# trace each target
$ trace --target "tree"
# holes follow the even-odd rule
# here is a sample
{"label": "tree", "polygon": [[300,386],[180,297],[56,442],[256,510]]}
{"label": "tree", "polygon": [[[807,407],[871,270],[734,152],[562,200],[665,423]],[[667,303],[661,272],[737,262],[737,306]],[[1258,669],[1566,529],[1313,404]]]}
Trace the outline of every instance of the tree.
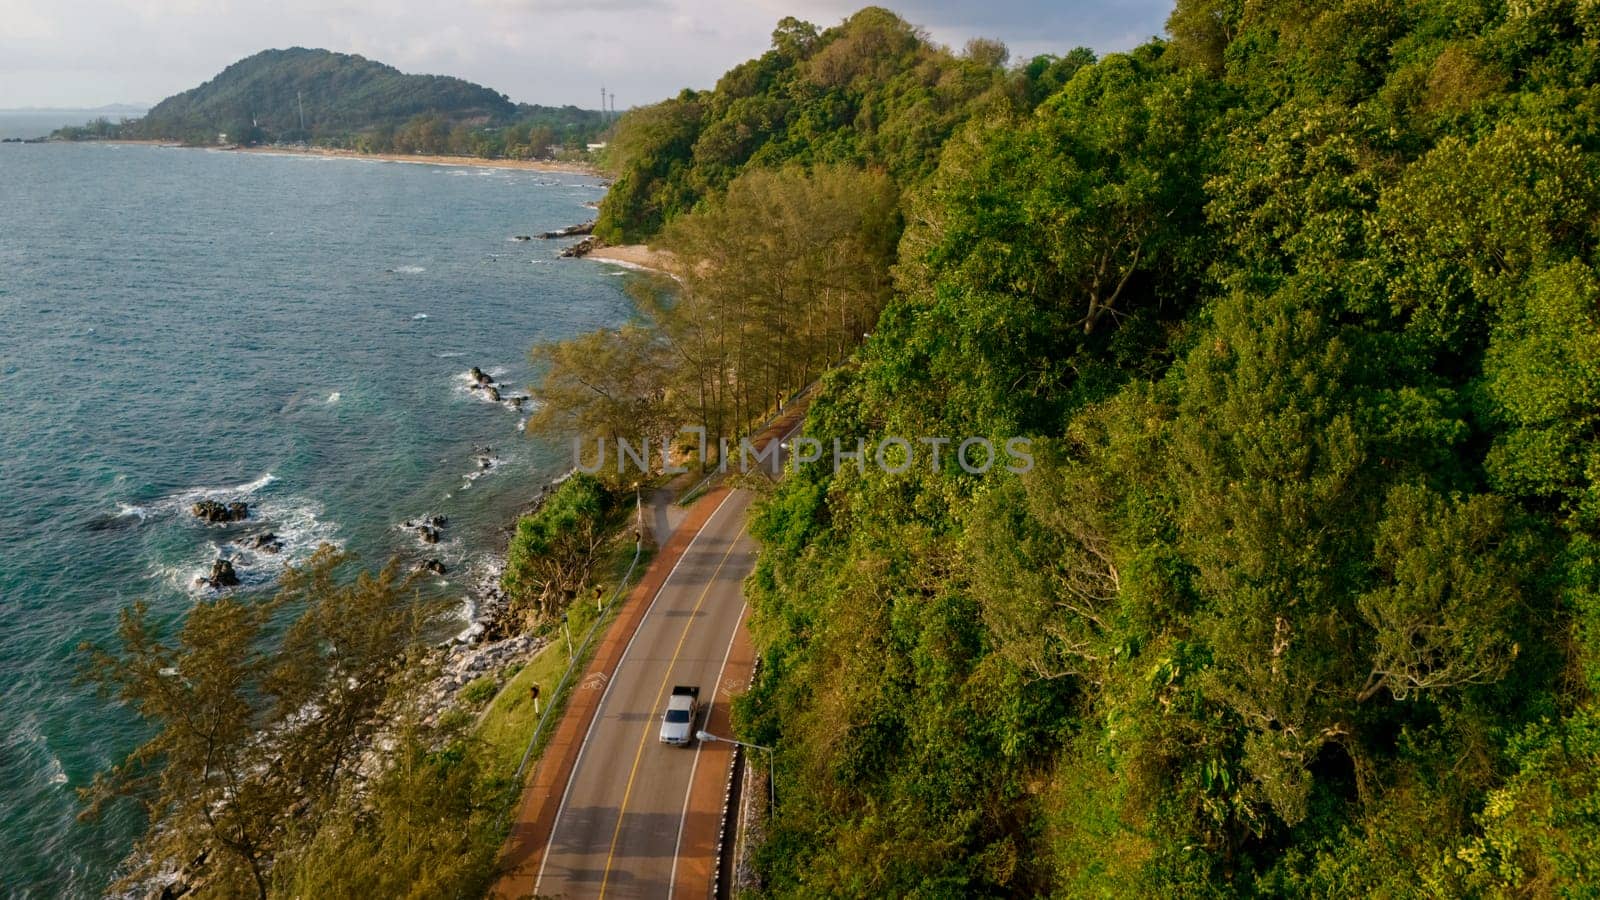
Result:
{"label": "tree", "polygon": [[1356,701],[1365,701],[1384,689],[1401,701],[1417,693],[1498,681],[1506,675],[1519,650],[1511,615],[1522,603],[1517,541],[1508,531],[1504,503],[1496,496],[1444,499],[1419,486],[1401,485],[1390,491],[1383,521],[1379,524],[1374,555],[1380,574],[1380,585],[1357,601],[1362,616],[1374,631],[1373,668]]}
{"label": "tree", "polygon": [[[117,797],[135,796],[159,825],[141,838],[137,865],[123,883],[201,858],[217,893],[268,896],[271,863],[290,841],[291,829],[310,832],[356,764],[354,751],[373,731],[376,713],[404,680],[409,656],[420,646],[423,625],[437,607],[421,601],[393,563],[376,576],[361,574],[351,583],[335,577],[346,558],[325,546],[303,567],[286,573],[281,589],[269,598],[229,595],[195,606],[171,643],[161,640],[146,604],[138,603],[121,613],[115,650],[85,643],[85,678],[134,708],[156,733],[81,792],[91,818]],[[271,629],[280,615],[301,610],[285,633]]]}
{"label": "tree", "polygon": [[520,518],[510,543],[502,584],[514,606],[536,622],[551,621],[586,588],[609,536],[611,497],[596,478],[577,472],[566,479],[535,513]]}
{"label": "tree", "polygon": [[[677,220],[662,239],[680,261],[681,297],[657,310],[661,329],[683,369],[697,380],[679,387],[686,411],[695,410],[713,437],[729,435],[776,404],[783,394],[804,387],[828,362],[841,360],[875,322],[889,284],[888,271],[898,230],[895,189],[883,175],[830,165],[810,172],[751,170],[730,184],[724,201]],[[763,222],[761,230],[745,227],[750,222]]]}
{"label": "tree", "polygon": [[[624,440],[632,447],[659,446],[678,428],[667,396],[673,379],[666,342],[655,331],[635,323],[617,330],[601,330],[564,341],[542,343],[532,350],[532,363],[543,371],[533,391],[539,409],[528,419],[527,432],[571,436],[587,449],[608,446],[617,454]],[[602,467],[604,477],[622,477],[614,468]],[[653,468],[661,454],[646,456],[646,465]],[[594,462],[574,459],[574,465]]]}

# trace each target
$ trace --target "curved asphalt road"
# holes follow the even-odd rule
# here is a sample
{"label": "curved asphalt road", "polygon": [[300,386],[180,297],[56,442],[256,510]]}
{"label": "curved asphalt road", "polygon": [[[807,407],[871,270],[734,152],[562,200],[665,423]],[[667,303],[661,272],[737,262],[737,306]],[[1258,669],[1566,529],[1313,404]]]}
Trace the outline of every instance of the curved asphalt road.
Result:
{"label": "curved asphalt road", "polygon": [[538,875],[536,894],[542,897],[668,897],[672,890],[681,834],[690,816],[716,816],[715,812],[689,810],[688,793],[699,753],[698,744],[678,748],[658,742],[659,717],[674,684],[700,685],[703,708],[694,728],[702,729],[744,608],[741,583],[753,568],[756,546],[744,529],[751,494],[737,490],[726,496],[676,564],[647,611],[606,689],[567,786]]}

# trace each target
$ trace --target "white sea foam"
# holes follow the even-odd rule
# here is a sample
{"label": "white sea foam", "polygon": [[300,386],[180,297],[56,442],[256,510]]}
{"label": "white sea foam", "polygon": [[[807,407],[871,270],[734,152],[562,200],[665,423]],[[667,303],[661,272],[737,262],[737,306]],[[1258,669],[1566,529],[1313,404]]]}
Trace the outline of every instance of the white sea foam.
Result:
{"label": "white sea foam", "polygon": [[187,510],[196,503],[206,499],[221,500],[238,500],[250,497],[278,480],[274,474],[268,472],[253,481],[234,486],[214,487],[203,486],[187,489],[145,505],[117,503],[117,517],[134,516],[144,520],[156,515],[164,515]]}
{"label": "white sea foam", "polygon": [[141,521],[147,519],[150,513],[148,508],[134,504],[118,503],[117,518],[130,517],[138,518]]}
{"label": "white sea foam", "polygon": [[445,351],[433,354],[435,358],[443,359],[458,358],[466,356],[466,351]]}
{"label": "white sea foam", "polygon": [[327,397],[325,402],[330,405],[338,403],[343,395],[338,391],[334,391]]}
{"label": "white sea foam", "polygon": [[[192,552],[176,563],[152,565],[152,575],[197,598],[212,592],[197,580],[209,576],[212,563],[219,558],[232,562],[244,588],[265,587],[274,581],[287,566],[302,562],[324,543],[341,546],[337,525],[321,520],[322,505],[303,497],[262,492],[279,479],[270,472],[252,481],[229,487],[196,487],[178,492],[146,505],[118,504],[119,516],[137,517],[141,522],[157,519],[175,519],[186,524],[200,524],[188,512],[194,504],[208,498],[225,502],[249,500],[250,512],[247,527],[236,523],[221,527],[219,537],[198,543]],[[281,547],[276,553],[252,549],[233,542],[234,537],[271,531]],[[336,403],[341,395],[336,391],[327,398],[328,403]]]}
{"label": "white sea foam", "polygon": [[425,267],[417,265],[402,265],[390,269],[391,273],[402,274],[420,274],[427,271]]}
{"label": "white sea foam", "polygon": [[342,548],[337,526],[320,518],[322,511],[320,504],[301,498],[290,496],[265,500],[252,509],[252,520],[259,520],[260,531],[271,531],[281,546],[275,553],[250,548],[229,540],[206,541],[193,555],[176,565],[155,567],[154,572],[176,588],[198,598],[216,593],[201,580],[209,576],[213,562],[218,559],[227,559],[232,563],[243,588],[264,588],[276,581],[289,566],[302,563],[324,544]]}
{"label": "white sea foam", "polygon": [[480,462],[478,468],[465,474],[462,489],[469,489],[475,481],[499,469],[506,462],[503,458],[496,456],[478,457]]}
{"label": "white sea foam", "polygon": [[429,315],[425,313],[416,313],[411,317],[413,321],[425,320],[429,318]]}

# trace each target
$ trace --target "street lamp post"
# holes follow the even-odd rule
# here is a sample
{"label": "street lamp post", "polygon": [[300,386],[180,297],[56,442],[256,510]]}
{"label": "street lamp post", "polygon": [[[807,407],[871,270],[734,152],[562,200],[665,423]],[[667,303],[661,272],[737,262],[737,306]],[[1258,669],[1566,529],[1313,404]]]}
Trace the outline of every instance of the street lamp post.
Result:
{"label": "street lamp post", "polygon": [[715,735],[705,730],[701,730],[696,733],[697,739],[703,742],[725,742],[749,749],[764,751],[769,755],[769,783],[771,808],[775,816],[776,803],[775,782],[775,756],[773,748],[749,743],[730,738]]}

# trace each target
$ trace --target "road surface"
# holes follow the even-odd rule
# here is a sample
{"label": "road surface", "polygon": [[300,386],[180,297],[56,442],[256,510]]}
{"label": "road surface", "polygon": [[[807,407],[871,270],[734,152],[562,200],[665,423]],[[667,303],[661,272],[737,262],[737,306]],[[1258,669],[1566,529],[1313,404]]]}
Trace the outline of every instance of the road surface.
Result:
{"label": "road surface", "polygon": [[[744,611],[741,583],[753,567],[757,547],[744,528],[751,494],[736,490],[716,499],[719,505],[673,567],[644,616],[606,688],[568,781],[534,885],[538,897],[668,898],[674,886],[681,834],[696,816],[720,817],[721,808],[689,810],[689,790],[700,753],[698,741],[686,748],[659,743],[659,718],[673,684],[700,685],[704,700],[726,702],[714,696]],[[705,727],[705,709],[694,727]]]}
{"label": "road surface", "polygon": [[[744,530],[752,494],[718,485],[670,523],[671,535],[630,595],[587,666],[524,791],[501,862],[493,897],[641,897],[698,900],[709,895],[714,881],[724,802],[733,755],[728,743],[674,747],[658,742],[659,719],[673,684],[698,684],[705,707],[694,725],[725,736],[730,733],[729,702],[747,688],[755,657],[745,628],[742,582],[754,566],[757,547]],[[763,448],[798,431],[808,404],[795,402],[753,442]],[[782,451],[769,461],[771,478],[781,473]]]}

